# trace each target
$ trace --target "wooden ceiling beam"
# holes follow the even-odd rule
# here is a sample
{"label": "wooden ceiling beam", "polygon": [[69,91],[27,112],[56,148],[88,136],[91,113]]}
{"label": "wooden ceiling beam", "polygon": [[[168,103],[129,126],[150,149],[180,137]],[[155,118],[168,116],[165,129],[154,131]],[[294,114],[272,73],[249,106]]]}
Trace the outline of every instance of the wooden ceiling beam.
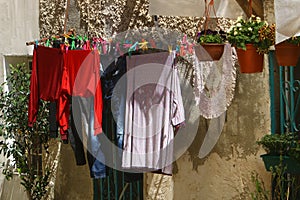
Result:
{"label": "wooden ceiling beam", "polygon": [[[264,11],[263,4],[263,0],[252,0],[252,14],[253,14],[262,18],[263,20],[264,16]],[[241,7],[244,11],[248,17],[250,17],[249,6],[248,0],[236,0],[237,2]]]}

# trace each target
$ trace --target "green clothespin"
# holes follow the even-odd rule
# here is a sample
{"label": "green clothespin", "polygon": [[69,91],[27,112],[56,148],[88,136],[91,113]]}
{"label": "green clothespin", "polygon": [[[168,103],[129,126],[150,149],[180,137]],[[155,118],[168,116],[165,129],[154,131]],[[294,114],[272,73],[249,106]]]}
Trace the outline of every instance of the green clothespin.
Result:
{"label": "green clothespin", "polygon": [[79,35],[77,35],[77,39],[81,41],[83,41],[83,37]]}
{"label": "green clothespin", "polygon": [[75,50],[76,49],[75,40],[72,40],[71,46],[71,50]]}
{"label": "green clothespin", "polygon": [[49,47],[50,45],[50,40],[48,38],[46,42],[46,47]]}

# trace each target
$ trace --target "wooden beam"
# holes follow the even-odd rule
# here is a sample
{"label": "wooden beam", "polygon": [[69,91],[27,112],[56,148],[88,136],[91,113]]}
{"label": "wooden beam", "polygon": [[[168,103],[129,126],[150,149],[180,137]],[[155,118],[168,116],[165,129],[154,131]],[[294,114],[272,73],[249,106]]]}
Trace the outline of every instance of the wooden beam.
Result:
{"label": "wooden beam", "polygon": [[[262,18],[263,20],[264,16],[264,11],[263,4],[263,0],[252,0],[252,14],[253,14]],[[244,11],[248,17],[250,17],[249,6],[248,0],[236,0],[237,2],[241,7]]]}

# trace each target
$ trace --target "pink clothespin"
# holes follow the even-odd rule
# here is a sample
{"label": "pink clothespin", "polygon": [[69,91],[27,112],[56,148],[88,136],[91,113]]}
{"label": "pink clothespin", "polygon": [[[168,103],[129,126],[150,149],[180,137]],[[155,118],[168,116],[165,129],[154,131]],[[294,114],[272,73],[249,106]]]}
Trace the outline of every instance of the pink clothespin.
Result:
{"label": "pink clothespin", "polygon": [[193,49],[195,45],[196,44],[190,43],[189,45],[188,43],[187,50],[189,54],[193,54]]}
{"label": "pink clothespin", "polygon": [[186,47],[182,45],[180,47],[180,56],[185,56],[186,54],[186,50],[185,49]]}
{"label": "pink clothespin", "polygon": [[124,55],[124,54],[120,47],[120,43],[118,42],[117,41],[115,49],[118,54],[118,51],[121,56]]}
{"label": "pink clothespin", "polygon": [[183,44],[187,44],[187,35],[184,35],[181,43]]}
{"label": "pink clothespin", "polygon": [[132,46],[132,44],[130,43],[127,43],[123,44],[123,47],[126,48],[131,48]]}

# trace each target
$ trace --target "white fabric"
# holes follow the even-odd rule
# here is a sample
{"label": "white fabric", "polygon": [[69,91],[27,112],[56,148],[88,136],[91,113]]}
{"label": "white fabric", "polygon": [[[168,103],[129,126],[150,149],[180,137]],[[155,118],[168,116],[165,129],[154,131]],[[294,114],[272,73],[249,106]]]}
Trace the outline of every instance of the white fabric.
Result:
{"label": "white fabric", "polygon": [[[167,0],[150,0],[150,2],[149,11],[150,15],[154,15],[177,16],[191,16],[202,17],[204,16],[205,4],[203,0],[171,0],[173,1]],[[216,14],[219,17],[236,18],[244,14],[243,10],[241,8],[236,1],[230,0],[214,0],[215,4]],[[210,3],[210,0],[206,1]],[[211,11],[211,15],[215,15],[212,13]]]}
{"label": "white fabric", "polygon": [[173,65],[175,56],[175,51],[171,54],[168,52],[157,53],[138,55],[127,57],[127,91],[125,115],[124,148],[122,160],[122,167],[126,169],[135,169],[139,171],[151,171],[161,169],[163,173],[172,174],[173,150],[174,126],[181,124],[184,120],[184,111],[180,88],[180,84],[176,69]]}
{"label": "white fabric", "polygon": [[299,36],[300,34],[300,11],[299,13],[300,7],[300,1],[298,0],[289,0],[288,2],[285,0],[275,0],[274,3],[275,10],[276,30],[276,44],[281,42],[287,39],[292,36]]}
{"label": "white fabric", "polygon": [[[236,72],[233,49],[230,44],[225,44],[224,51],[222,56],[219,61],[199,61],[197,57],[196,53],[194,53],[194,79],[193,77],[194,93],[196,102],[199,106],[200,110],[200,114],[205,118],[210,119],[218,117],[226,111],[232,100],[234,96],[235,87],[236,81]],[[199,45],[200,53],[206,53],[204,49]]]}

